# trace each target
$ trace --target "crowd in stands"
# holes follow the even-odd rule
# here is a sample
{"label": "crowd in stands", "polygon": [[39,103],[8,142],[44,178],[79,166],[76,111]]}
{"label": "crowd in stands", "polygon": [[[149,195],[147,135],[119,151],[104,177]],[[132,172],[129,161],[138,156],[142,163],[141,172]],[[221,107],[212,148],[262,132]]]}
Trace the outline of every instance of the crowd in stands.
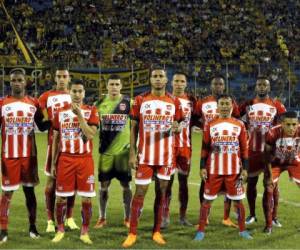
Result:
{"label": "crowd in stands", "polygon": [[[130,68],[132,64],[136,67],[148,66],[154,63],[179,67],[189,73],[196,72],[196,76],[200,79],[208,79],[211,74],[224,68],[225,63],[232,65],[243,74],[257,74],[259,70],[257,64],[270,64],[270,62],[295,61],[300,62],[300,1],[288,0],[284,1],[268,0],[253,1],[249,0],[172,0],[168,1],[152,0],[114,0],[110,1],[96,0],[6,0],[5,5],[19,33],[39,59],[45,64],[54,64],[58,61],[69,62],[71,67],[117,67]],[[9,21],[6,17],[4,12],[0,10],[0,55],[18,55],[17,43]],[[281,75],[282,65],[268,71],[279,82],[286,81],[286,68]],[[22,56],[16,56],[19,64]]]}

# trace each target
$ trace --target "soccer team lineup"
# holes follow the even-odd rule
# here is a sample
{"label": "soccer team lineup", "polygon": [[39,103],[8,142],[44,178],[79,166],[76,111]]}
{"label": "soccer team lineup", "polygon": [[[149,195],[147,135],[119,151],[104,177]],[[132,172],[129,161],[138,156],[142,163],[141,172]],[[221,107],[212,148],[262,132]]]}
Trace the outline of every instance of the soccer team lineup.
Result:
{"label": "soccer team lineup", "polygon": [[[109,192],[113,178],[117,180],[122,199],[124,218],[121,226],[129,233],[115,247],[128,248],[138,246],[140,238],[139,230],[143,231],[143,223],[138,223],[145,214],[153,211],[154,221],[150,239],[159,247],[167,247],[169,240],[163,235],[169,230],[172,223],[177,220],[183,231],[193,227],[194,233],[189,239],[194,243],[199,243],[199,249],[204,241],[216,240],[213,234],[209,234],[214,209],[213,202],[220,195],[224,200],[222,226],[232,228],[233,240],[246,242],[255,241],[255,235],[247,228],[257,223],[257,213],[263,213],[260,219],[264,224],[259,233],[269,237],[292,218],[293,214],[286,214],[283,220],[279,220],[279,180],[282,173],[286,172],[291,180],[300,188],[300,130],[297,113],[286,109],[280,101],[269,96],[271,88],[269,79],[262,75],[257,76],[255,84],[255,97],[238,104],[234,97],[226,93],[224,76],[216,74],[210,81],[210,95],[200,99],[186,92],[188,76],[183,72],[177,70],[169,80],[165,68],[153,67],[150,71],[149,91],[131,98],[122,94],[122,77],[113,73],[106,81],[107,93],[92,105],[84,104],[85,86],[81,80],[71,79],[68,68],[60,65],[55,71],[55,86],[36,98],[26,94],[26,75],[20,68],[10,71],[10,93],[0,99],[0,119],[2,145],[1,166],[2,189],[0,207],[0,245],[17,239],[10,235],[9,211],[12,207],[13,193],[22,187],[27,207],[22,207],[28,216],[28,235],[36,242],[45,235],[51,235],[49,242],[53,248],[60,247],[72,230],[78,231],[79,241],[90,246],[94,242],[91,232],[106,229],[109,225],[106,217]],[[197,156],[200,164],[195,166],[199,185],[196,198],[189,196],[189,176],[191,172],[193,143],[191,139],[193,132],[201,135],[201,149]],[[47,150],[44,163],[38,162],[36,138],[39,132],[47,132]],[[45,205],[44,215],[37,216],[37,201],[35,188],[37,184],[43,185]],[[170,219],[170,206],[177,198],[171,195],[175,185],[174,178],[178,176],[178,218]],[[198,219],[196,223],[190,221],[188,211],[189,199],[197,200]],[[153,210],[143,211],[145,200],[151,198],[146,195],[152,181],[154,187]],[[76,198],[80,202],[81,224],[74,220],[73,210]],[[259,175],[263,180],[262,207],[257,205]],[[37,218],[44,221],[43,234],[37,228]],[[44,182],[39,182],[39,169],[44,167]],[[98,140],[97,157],[93,154],[93,143]],[[92,211],[98,215],[96,223],[92,220]],[[166,90],[168,81],[172,87],[172,94]],[[234,215],[235,221],[231,220],[230,213]],[[99,190],[94,187],[98,182]],[[93,197],[99,208],[92,201]]]}

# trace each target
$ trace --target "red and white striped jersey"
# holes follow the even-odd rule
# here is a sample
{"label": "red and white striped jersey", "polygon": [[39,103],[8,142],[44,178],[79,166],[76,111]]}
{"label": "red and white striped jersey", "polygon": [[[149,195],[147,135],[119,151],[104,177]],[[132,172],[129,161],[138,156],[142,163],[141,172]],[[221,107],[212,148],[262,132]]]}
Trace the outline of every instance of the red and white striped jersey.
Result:
{"label": "red and white striped jersey", "polygon": [[[196,113],[201,119],[201,124],[203,128],[205,124],[205,123],[209,122],[218,117],[219,113],[217,107],[217,100],[215,96],[211,95],[210,95],[197,102],[196,109]],[[240,114],[238,106],[234,100],[233,99],[233,104],[232,117],[239,118],[240,116]]]}
{"label": "red and white striped jersey", "polygon": [[247,126],[250,136],[249,146],[249,150],[253,152],[263,152],[265,145],[265,136],[269,129],[275,125],[278,116],[286,111],[285,107],[280,101],[271,99],[272,98],[267,98],[263,100],[259,100],[258,98],[255,98],[246,102],[240,106],[240,112],[243,117],[242,119],[246,122]]}
{"label": "red and white striped jersey", "polygon": [[[74,114],[70,108],[62,109],[55,113],[53,121],[53,129],[58,130],[60,135],[60,143],[59,148],[61,153],[78,154],[91,154],[93,149],[92,150],[93,143],[92,145],[92,140],[88,140],[84,135],[80,127],[80,123],[79,123],[77,115]],[[98,127],[99,123],[99,117],[98,112],[95,106],[82,105],[81,107],[82,114],[85,119],[89,125],[93,125]]]}
{"label": "red and white striped jersey", "polygon": [[272,147],[271,156],[272,156],[271,161],[272,165],[276,166],[280,166],[300,165],[300,125],[293,137],[286,136],[281,125],[279,125],[270,129],[266,135],[266,143]]}
{"label": "red and white striped jersey", "polygon": [[135,120],[139,122],[139,137],[138,152],[139,164],[154,165],[172,165],[173,161],[174,148],[175,144],[175,137],[171,129],[173,121],[178,121],[182,120],[183,116],[179,100],[168,93],[164,96],[160,97],[153,95],[150,93],[146,93],[136,97],[131,112],[131,119]]}
{"label": "red and white striped jersey", "polygon": [[203,142],[201,156],[203,158],[207,158],[206,167],[210,174],[226,175],[239,174],[241,165],[241,159],[248,159],[248,149],[247,132],[244,124],[240,121],[234,118],[217,118],[212,121],[205,124],[203,136]]}
{"label": "red and white striped jersey", "polygon": [[194,98],[187,96],[189,95],[184,94],[183,96],[179,97],[177,97],[180,102],[184,120],[181,123],[182,127],[182,131],[180,133],[176,134],[175,135],[175,146],[178,147],[191,147],[191,118],[195,110],[195,103],[196,103]]}
{"label": "red and white striped jersey", "polygon": [[0,100],[0,110],[2,141],[2,157],[6,158],[10,158],[29,157],[36,156],[36,148],[34,130],[34,124],[36,117],[36,113],[41,111],[38,105],[37,99],[27,96],[20,99],[10,96],[8,96]]}
{"label": "red and white striped jersey", "polygon": [[[53,120],[55,113],[59,110],[63,108],[69,107],[71,103],[71,98],[69,94],[63,91],[55,90],[49,90],[41,95],[39,99],[39,104],[42,110],[46,109],[47,110],[48,118],[51,122]],[[52,145],[53,128],[51,127],[48,133],[48,145]]]}

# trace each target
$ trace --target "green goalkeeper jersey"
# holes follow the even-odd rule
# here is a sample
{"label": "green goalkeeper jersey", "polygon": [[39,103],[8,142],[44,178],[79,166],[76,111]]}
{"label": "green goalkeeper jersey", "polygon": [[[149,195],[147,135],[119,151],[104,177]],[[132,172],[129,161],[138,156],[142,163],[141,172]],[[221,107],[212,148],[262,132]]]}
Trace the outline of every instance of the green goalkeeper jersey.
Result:
{"label": "green goalkeeper jersey", "polygon": [[96,102],[95,105],[98,110],[100,118],[100,131],[99,135],[100,139],[99,146],[99,153],[102,154],[114,155],[118,154],[124,150],[125,148],[129,148],[130,138],[129,111],[130,113],[130,98],[122,95],[119,99],[115,100],[110,100],[108,96],[106,96],[102,99]]}

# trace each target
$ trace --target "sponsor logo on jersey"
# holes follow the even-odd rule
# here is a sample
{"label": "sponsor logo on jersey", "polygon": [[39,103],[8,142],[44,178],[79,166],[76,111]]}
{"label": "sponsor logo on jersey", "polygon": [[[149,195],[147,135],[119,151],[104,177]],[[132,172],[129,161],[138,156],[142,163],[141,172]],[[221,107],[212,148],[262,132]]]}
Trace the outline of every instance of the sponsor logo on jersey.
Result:
{"label": "sponsor logo on jersey", "polygon": [[79,128],[80,126],[79,122],[65,122],[61,123],[61,128],[64,129],[72,129]]}
{"label": "sponsor logo on jersey", "polygon": [[239,128],[237,127],[233,127],[233,131],[236,132],[240,131],[239,130]]}

